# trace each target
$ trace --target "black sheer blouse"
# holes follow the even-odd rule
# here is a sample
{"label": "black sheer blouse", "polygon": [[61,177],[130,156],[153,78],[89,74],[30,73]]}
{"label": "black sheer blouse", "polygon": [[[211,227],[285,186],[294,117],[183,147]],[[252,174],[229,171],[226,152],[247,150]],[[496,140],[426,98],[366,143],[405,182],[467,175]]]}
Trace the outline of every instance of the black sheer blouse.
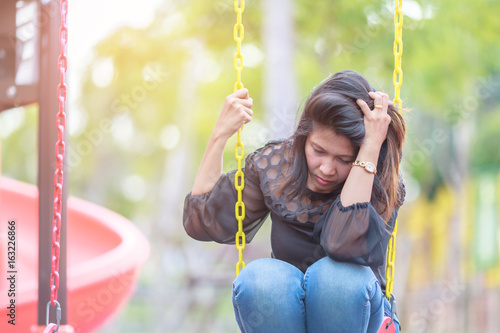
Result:
{"label": "black sheer blouse", "polygon": [[[319,193],[306,189],[304,196],[288,200],[275,194],[273,185],[284,175],[282,171],[288,162],[283,151],[291,146],[289,141],[272,141],[246,157],[245,184],[243,195],[246,211],[243,225],[247,241],[250,242],[270,213],[272,222],[271,235],[272,257],[285,261],[305,272],[310,265],[327,255],[335,260],[370,266],[381,285],[385,290],[385,259],[388,242],[393,229],[399,207],[395,209],[387,226],[370,202],[358,203],[344,208],[340,200],[340,189],[331,193]],[[200,241],[214,241],[226,244],[234,244],[237,225],[234,206],[237,199],[237,193],[234,187],[234,171],[221,176],[211,192],[195,196],[188,194],[185,199],[183,218],[184,227],[189,236]],[[405,192],[403,183],[400,177],[399,190],[399,203],[403,202]]]}

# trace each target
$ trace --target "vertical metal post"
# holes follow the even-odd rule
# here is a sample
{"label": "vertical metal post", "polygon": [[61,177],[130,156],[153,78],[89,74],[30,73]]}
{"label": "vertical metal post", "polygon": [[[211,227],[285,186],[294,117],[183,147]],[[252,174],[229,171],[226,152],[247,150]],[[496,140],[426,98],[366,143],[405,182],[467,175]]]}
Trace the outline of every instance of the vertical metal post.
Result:
{"label": "vertical metal post", "polygon": [[[46,1],[39,2],[40,50],[39,115],[39,133],[38,137],[39,149],[38,181],[39,193],[39,252],[38,325],[45,325],[46,319],[46,306],[50,299],[50,289],[52,230],[54,187],[54,175],[56,162],[55,153],[55,144],[57,140],[56,117],[59,106],[57,95],[57,87],[59,82],[58,57],[60,53],[59,34],[60,22],[59,1]],[[61,228],[61,246],[59,266],[60,280],[58,292],[58,301],[61,305],[62,315],[61,324],[67,324],[66,253],[67,255],[66,238],[67,223],[66,225],[67,169],[65,164],[64,171],[63,198]],[[50,322],[56,322],[55,312],[52,307]]]}

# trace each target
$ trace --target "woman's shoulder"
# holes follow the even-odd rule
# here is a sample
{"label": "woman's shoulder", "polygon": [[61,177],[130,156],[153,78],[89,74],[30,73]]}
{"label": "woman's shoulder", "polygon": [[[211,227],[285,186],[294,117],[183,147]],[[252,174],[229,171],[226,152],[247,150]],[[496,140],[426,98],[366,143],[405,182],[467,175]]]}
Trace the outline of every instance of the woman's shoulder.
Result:
{"label": "woman's shoulder", "polygon": [[268,141],[265,145],[257,149],[248,156],[247,160],[247,164],[256,164],[259,169],[264,169],[270,166],[278,167],[279,168],[285,159],[285,152],[291,145],[290,139],[277,139]]}
{"label": "woman's shoulder", "polygon": [[275,192],[276,185],[282,178],[288,166],[288,162],[286,158],[288,149],[290,143],[288,139],[279,139],[270,141],[250,154],[246,160],[245,173],[249,180],[259,185],[268,206],[272,210],[277,212],[279,210],[274,206],[281,204]]}

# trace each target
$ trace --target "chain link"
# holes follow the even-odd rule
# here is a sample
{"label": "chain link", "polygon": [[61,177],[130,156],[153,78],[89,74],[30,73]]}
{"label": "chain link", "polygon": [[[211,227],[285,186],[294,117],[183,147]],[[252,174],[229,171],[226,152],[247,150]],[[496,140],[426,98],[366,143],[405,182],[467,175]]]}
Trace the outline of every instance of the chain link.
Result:
{"label": "chain link", "polygon": [[395,15],[394,19],[395,33],[394,47],[393,48],[395,63],[395,68],[393,74],[393,84],[395,88],[395,96],[394,103],[397,104],[398,109],[401,111],[402,103],[400,97],[400,89],[402,85],[403,78],[402,65],[401,61],[402,61],[403,48],[402,35],[403,18],[402,7],[402,0],[395,0]]}
{"label": "chain link", "polygon": [[[235,215],[238,225],[238,231],[235,237],[236,247],[238,251],[239,258],[236,267],[236,276],[238,276],[240,272],[245,266],[243,259],[243,253],[246,243],[245,233],[243,231],[243,221],[245,217],[245,206],[242,198],[242,194],[244,187],[244,174],[242,170],[242,161],[244,157],[244,146],[241,139],[242,126],[237,133],[237,141],[234,152],[238,167],[235,177],[235,187],[237,191],[237,202],[235,205]],[[242,23],[242,16],[245,6],[245,0],[234,0],[234,8],[237,15],[237,22],[234,27],[233,32],[233,37],[237,46],[236,54],[234,56],[234,67],[237,74],[237,79],[234,88],[234,92],[244,87],[241,81],[241,75],[243,68],[243,57],[241,53],[241,44],[244,38],[244,27]]]}
{"label": "chain link", "polygon": [[54,193],[53,210],[52,233],[52,237],[51,258],[52,262],[50,282],[51,286],[51,298],[50,302],[54,307],[57,302],[57,296],[59,285],[59,276],[60,240],[62,205],[63,178],[63,162],[65,151],[64,132],[66,124],[65,103],[67,95],[67,87],[65,83],[65,76],[67,69],[66,47],[68,38],[67,18],[68,6],[68,0],[60,0],[61,25],[59,35],[61,50],[58,61],[60,76],[60,82],[57,88],[57,97],[59,101],[59,110],[56,117],[57,129],[57,141],[55,145],[56,167],[54,175]]}
{"label": "chain link", "polygon": [[237,74],[237,79],[234,87],[234,91],[241,89],[243,85],[241,81],[241,75],[243,68],[243,57],[241,53],[241,45],[244,38],[244,27],[242,23],[242,14],[244,10],[245,6],[245,0],[234,0],[234,5],[235,11],[237,15],[237,21],[233,29],[233,37],[236,43],[237,48],[237,52],[234,56],[234,67]]}
{"label": "chain link", "polygon": [[394,275],[395,263],[394,265],[395,259],[395,252],[397,232],[397,226],[398,222],[396,219],[394,229],[391,235],[388,245],[388,252],[386,272],[386,296],[389,300],[391,298],[391,294],[393,290]]}
{"label": "chain link", "polygon": [[[395,88],[395,97],[393,101],[401,114],[402,106],[402,102],[400,96],[400,91],[403,79],[402,64],[403,45],[402,38],[403,15],[402,10],[402,0],[395,0],[395,17],[394,21],[395,31],[395,37],[393,50],[395,62],[395,68],[393,74],[393,84]],[[393,289],[395,263],[395,252],[398,221],[396,219],[394,229],[391,235],[388,246],[388,251],[386,273],[386,297],[390,300]]]}

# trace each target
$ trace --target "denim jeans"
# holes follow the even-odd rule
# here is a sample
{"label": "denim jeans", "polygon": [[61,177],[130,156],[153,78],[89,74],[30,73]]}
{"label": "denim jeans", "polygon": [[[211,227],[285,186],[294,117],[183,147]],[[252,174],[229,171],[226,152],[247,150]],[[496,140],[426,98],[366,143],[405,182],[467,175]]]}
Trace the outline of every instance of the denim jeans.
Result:
{"label": "denim jeans", "polygon": [[[379,283],[369,267],[335,261],[326,256],[310,266],[304,275],[297,267],[280,260],[267,258],[254,260],[244,268],[233,283],[233,303],[236,319],[242,333],[267,333],[284,332],[288,333],[365,332],[377,332],[382,322],[384,313],[390,313],[389,304],[383,294]],[[396,333],[400,326],[396,323]]]}

